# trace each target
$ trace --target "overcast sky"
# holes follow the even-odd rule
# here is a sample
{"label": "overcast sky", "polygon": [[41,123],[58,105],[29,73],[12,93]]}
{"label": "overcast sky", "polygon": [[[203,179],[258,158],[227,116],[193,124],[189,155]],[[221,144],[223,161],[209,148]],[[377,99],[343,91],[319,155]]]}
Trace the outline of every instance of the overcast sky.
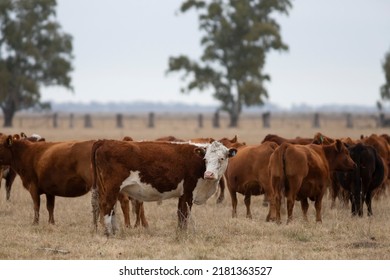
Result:
{"label": "overcast sky", "polygon": [[[43,89],[43,100],[60,101],[104,102],[145,101],[180,102],[202,104],[218,104],[208,92],[201,93],[193,91],[190,95],[182,95],[179,90],[184,84],[179,73],[165,74],[169,57],[184,54],[194,59],[198,59],[202,52],[199,42],[201,35],[198,28],[197,15],[193,12],[179,14],[178,10],[183,0],[58,0],[57,17],[64,31],[73,36],[74,56],[74,70],[72,74],[74,92],[58,88]],[[290,47],[288,52],[272,52],[268,54],[265,70],[272,78],[266,85],[269,95],[268,101],[287,108],[304,103],[309,105],[340,104],[374,105],[379,98],[379,88],[385,81],[382,65],[385,55],[390,49],[390,0],[295,0],[288,16],[277,16],[284,42]]]}

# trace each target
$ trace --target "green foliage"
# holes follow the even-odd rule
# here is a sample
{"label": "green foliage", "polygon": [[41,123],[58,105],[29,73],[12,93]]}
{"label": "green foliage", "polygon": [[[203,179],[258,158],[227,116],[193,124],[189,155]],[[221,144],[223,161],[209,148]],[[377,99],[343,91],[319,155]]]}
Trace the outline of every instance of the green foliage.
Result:
{"label": "green foliage", "polygon": [[11,126],[14,113],[19,110],[33,107],[46,108],[49,104],[40,103],[40,86],[63,86],[72,90],[70,73],[72,69],[72,37],[62,31],[60,25],[55,19],[56,14],[55,10],[56,6],[56,0],[0,0],[0,105],[5,117],[5,126]]}
{"label": "green foliage", "polygon": [[201,41],[203,52],[199,62],[192,62],[187,56],[170,57],[168,72],[174,72],[179,71],[184,72],[183,80],[190,79],[186,86],[182,88],[182,92],[189,92],[194,89],[204,90],[212,88],[214,97],[221,102],[221,109],[229,113],[231,121],[230,126],[236,126],[243,106],[262,105],[268,96],[264,83],[270,80],[269,76],[263,73],[267,52],[274,50],[284,51],[288,49],[287,45],[281,40],[279,24],[270,16],[275,12],[287,14],[292,4],[287,0],[214,0],[210,2],[191,0],[186,0],[180,8],[183,13],[195,8],[199,15],[199,27],[203,34]]}
{"label": "green foliage", "polygon": [[381,86],[380,91],[381,98],[384,100],[390,100],[390,51],[385,55],[385,59],[382,66],[385,74],[385,80],[386,80],[385,84]]}

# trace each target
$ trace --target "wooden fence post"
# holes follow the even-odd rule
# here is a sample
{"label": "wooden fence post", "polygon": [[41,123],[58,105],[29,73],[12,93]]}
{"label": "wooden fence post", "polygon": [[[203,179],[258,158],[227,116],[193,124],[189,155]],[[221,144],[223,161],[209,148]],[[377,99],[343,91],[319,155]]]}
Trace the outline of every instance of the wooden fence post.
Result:
{"label": "wooden fence post", "polygon": [[198,117],[198,126],[199,128],[203,128],[203,114],[199,114]]}
{"label": "wooden fence post", "polygon": [[220,126],[220,121],[219,110],[216,110],[216,111],[213,116],[213,122],[212,120],[213,128],[219,128]]}
{"label": "wooden fence post", "polygon": [[74,115],[72,112],[69,117],[69,128],[73,128],[74,126]]}
{"label": "wooden fence post", "polygon": [[116,117],[116,127],[119,128],[123,128],[123,115],[121,114],[117,114]]}
{"label": "wooden fence post", "polygon": [[91,116],[90,114],[86,114],[85,116],[84,123],[84,127],[87,128],[92,128],[92,121]]}
{"label": "wooden fence post", "polygon": [[319,114],[320,113],[315,113],[314,115],[313,124],[313,128],[318,128],[320,127]]}
{"label": "wooden fence post", "polygon": [[57,128],[58,126],[58,113],[54,113],[53,116],[53,128]]}
{"label": "wooden fence post", "polygon": [[148,123],[148,127],[150,128],[154,128],[154,120],[155,116],[153,112],[150,112],[149,114]]}
{"label": "wooden fence post", "polygon": [[271,114],[270,112],[266,112],[262,114],[263,127],[265,128],[269,128],[270,126],[270,118]]}

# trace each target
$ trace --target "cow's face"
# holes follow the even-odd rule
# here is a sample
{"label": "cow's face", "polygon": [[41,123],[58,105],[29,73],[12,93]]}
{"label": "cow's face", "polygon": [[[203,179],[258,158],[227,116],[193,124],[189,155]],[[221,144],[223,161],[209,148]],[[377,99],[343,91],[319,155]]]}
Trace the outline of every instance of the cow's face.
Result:
{"label": "cow's face", "polygon": [[[215,141],[208,145],[207,145],[203,151],[206,168],[204,175],[204,179],[209,180],[219,180],[225,172],[227,168],[228,164],[228,158],[232,157],[236,154],[237,150],[233,148],[229,149],[219,142]],[[201,147],[197,149],[202,149]]]}
{"label": "cow's face", "polygon": [[355,163],[350,156],[350,154],[348,150],[345,146],[340,140],[336,140],[336,143],[334,143],[336,152],[336,156],[334,160],[333,164],[335,168],[333,169],[340,171],[352,171],[356,168],[356,164]]}

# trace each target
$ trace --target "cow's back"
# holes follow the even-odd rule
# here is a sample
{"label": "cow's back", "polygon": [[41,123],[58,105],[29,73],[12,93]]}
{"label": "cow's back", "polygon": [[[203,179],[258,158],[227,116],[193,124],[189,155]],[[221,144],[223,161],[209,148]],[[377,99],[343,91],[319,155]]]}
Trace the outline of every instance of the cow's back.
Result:
{"label": "cow's back", "polygon": [[36,153],[33,157],[34,170],[38,185],[44,193],[52,194],[56,196],[73,197],[84,195],[90,190],[92,182],[90,163],[90,155],[93,142],[94,141],[75,142],[33,143]]}

